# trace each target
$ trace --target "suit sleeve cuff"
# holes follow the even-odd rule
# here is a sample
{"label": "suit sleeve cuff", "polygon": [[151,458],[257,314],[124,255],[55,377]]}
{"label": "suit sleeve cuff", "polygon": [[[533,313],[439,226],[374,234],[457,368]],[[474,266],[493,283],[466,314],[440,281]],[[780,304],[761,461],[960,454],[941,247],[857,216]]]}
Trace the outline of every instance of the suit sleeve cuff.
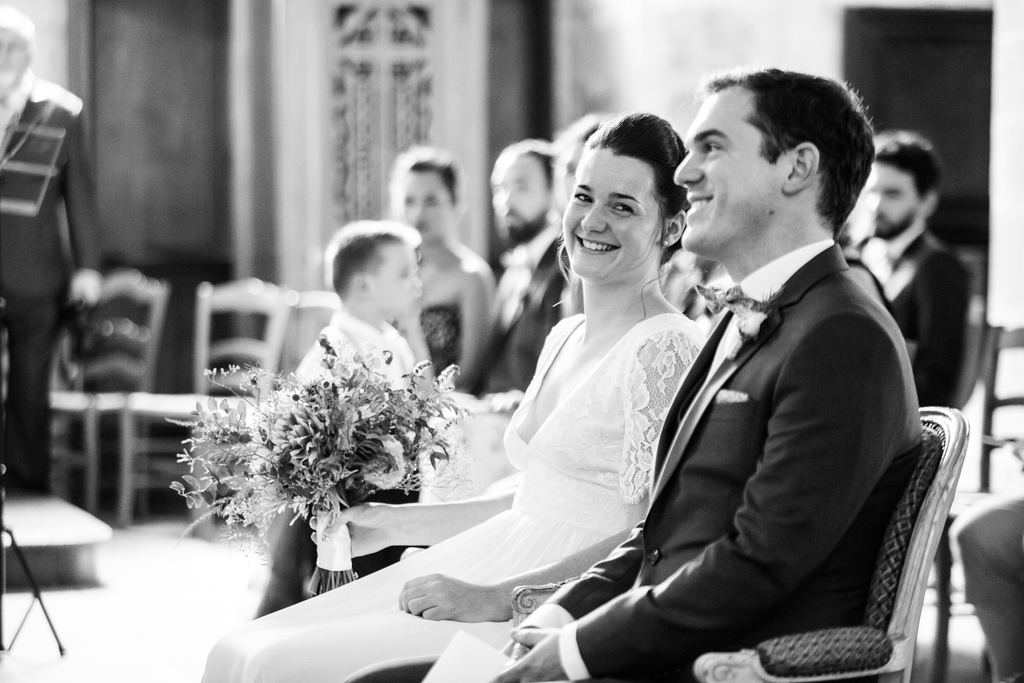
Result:
{"label": "suit sleeve cuff", "polygon": [[574,621],[561,628],[558,639],[558,647],[561,664],[569,679],[573,681],[584,680],[592,678],[581,656],[576,637],[578,622]]}
{"label": "suit sleeve cuff", "polygon": [[532,627],[545,628],[560,628],[574,621],[573,617],[566,609],[559,605],[555,604],[546,603],[537,608],[533,613],[522,622],[520,628]]}

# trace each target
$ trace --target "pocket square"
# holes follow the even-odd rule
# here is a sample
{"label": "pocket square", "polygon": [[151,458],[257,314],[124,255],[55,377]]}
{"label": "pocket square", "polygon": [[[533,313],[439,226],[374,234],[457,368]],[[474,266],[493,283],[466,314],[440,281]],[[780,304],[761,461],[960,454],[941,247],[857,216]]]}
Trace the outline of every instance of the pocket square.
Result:
{"label": "pocket square", "polygon": [[739,403],[749,402],[751,399],[749,395],[743,392],[726,389],[721,389],[715,396],[714,401],[716,404]]}

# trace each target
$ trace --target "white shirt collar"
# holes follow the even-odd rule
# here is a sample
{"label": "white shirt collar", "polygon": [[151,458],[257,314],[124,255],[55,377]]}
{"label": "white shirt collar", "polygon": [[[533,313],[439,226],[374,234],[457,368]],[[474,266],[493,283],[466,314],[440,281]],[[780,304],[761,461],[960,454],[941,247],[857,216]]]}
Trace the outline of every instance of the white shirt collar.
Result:
{"label": "white shirt collar", "polygon": [[903,255],[909,246],[925,232],[926,228],[926,223],[922,220],[890,240],[885,240],[886,250],[886,255],[889,261],[890,265],[895,264]]}
{"label": "white shirt collar", "polygon": [[795,273],[812,259],[832,246],[835,242],[831,237],[798,248],[776,259],[761,267],[749,275],[740,282],[741,290],[748,296],[756,300],[764,301],[780,290]]}
{"label": "white shirt collar", "polygon": [[7,97],[5,101],[0,105],[0,115],[5,117],[0,123],[0,128],[6,128],[13,120],[21,115],[31,95],[34,84],[35,78],[31,70],[26,70],[20,82]]}

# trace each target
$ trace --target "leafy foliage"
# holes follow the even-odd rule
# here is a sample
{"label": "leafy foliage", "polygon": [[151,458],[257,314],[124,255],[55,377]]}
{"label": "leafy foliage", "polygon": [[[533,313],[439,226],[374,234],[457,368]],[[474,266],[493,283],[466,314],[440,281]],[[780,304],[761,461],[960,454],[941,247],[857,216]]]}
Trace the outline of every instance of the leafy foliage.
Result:
{"label": "leafy foliage", "polygon": [[323,349],[323,376],[304,379],[251,369],[245,372],[255,395],[231,399],[210,397],[205,406],[197,402],[188,448],[178,459],[190,466],[190,473],[170,485],[194,508],[206,507],[227,521],[229,532],[238,537],[254,529],[258,547],[264,551],[270,524],[276,515],[290,509],[295,516],[310,519],[326,515],[330,521],[343,508],[360,503],[378,489],[417,489],[427,467],[436,470],[457,455],[462,443],[456,424],[468,414],[451,396],[457,366],[449,366],[432,383],[424,375],[430,362],[419,363],[397,389],[383,371],[391,359],[387,352],[358,351],[346,346],[341,357],[324,335],[318,340]]}

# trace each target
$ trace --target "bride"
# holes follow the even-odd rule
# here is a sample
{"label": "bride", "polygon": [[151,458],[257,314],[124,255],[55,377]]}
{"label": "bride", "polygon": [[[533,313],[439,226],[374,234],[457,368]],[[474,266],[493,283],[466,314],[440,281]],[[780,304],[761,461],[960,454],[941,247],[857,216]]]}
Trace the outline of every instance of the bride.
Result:
{"label": "bride", "polygon": [[686,192],[671,179],[684,154],[680,138],[666,121],[650,114],[625,114],[605,122],[588,140],[578,168],[574,195],[563,217],[563,256],[582,283],[586,314],[563,319],[549,334],[532,381],[504,436],[508,457],[524,474],[517,492],[452,503],[397,506],[370,503],[345,511],[356,556],[395,544],[432,546],[395,565],[302,603],[251,622],[223,637],[210,652],[204,677],[206,683],[232,682],[337,681],[368,665],[391,658],[439,654],[459,629],[499,647],[509,638],[511,612],[507,602],[513,586],[570,579],[607,554],[645,517],[653,458],[661,426],[680,381],[702,344],[702,332],[667,302],[659,286],[659,270],[679,248]]}

